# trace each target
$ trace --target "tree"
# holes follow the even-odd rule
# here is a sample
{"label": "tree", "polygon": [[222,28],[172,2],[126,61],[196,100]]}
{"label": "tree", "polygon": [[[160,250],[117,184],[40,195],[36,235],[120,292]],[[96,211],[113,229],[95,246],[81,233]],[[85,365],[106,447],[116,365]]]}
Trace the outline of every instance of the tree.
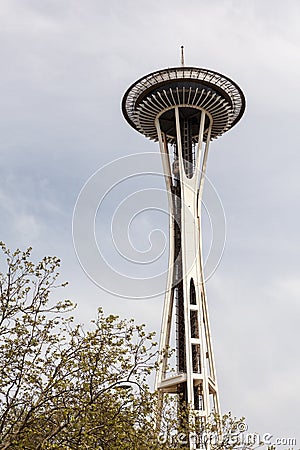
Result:
{"label": "tree", "polygon": [[51,303],[50,295],[57,287],[59,259],[54,257],[45,257],[37,265],[30,261],[31,248],[24,252],[18,250],[12,253],[1,243],[2,251],[6,259],[7,270],[0,275],[0,449],[61,449],[108,449],[161,448],[154,439],[153,420],[153,407],[154,395],[150,393],[146,380],[154,365],[155,344],[152,333],[147,334],[142,326],[136,326],[132,320],[121,320],[112,314],[106,317],[100,308],[91,328],[87,330],[82,326],[75,323],[70,313],[75,306],[68,300]]}

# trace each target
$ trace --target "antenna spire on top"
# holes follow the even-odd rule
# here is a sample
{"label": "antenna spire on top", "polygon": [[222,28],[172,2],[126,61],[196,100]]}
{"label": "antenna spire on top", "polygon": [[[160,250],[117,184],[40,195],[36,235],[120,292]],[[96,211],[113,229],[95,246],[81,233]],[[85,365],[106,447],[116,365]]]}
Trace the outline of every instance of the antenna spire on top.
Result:
{"label": "antenna spire on top", "polygon": [[184,47],[182,44],[181,49],[181,66],[183,67],[185,65],[184,58]]}

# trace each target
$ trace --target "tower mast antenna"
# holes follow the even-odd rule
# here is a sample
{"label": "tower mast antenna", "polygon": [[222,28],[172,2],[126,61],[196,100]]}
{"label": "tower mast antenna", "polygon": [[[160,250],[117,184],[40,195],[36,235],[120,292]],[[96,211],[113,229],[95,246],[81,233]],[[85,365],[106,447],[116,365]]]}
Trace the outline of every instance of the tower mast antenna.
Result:
{"label": "tower mast antenna", "polygon": [[183,68],[185,64],[184,57],[184,47],[182,44],[181,49],[181,65]]}

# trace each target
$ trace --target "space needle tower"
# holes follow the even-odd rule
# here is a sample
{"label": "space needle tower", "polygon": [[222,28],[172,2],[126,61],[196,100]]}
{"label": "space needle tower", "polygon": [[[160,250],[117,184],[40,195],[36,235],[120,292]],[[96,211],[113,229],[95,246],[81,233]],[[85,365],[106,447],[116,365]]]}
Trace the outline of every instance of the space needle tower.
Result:
{"label": "space needle tower", "polygon": [[[188,405],[193,417],[199,417],[199,423],[204,423],[212,412],[220,416],[220,406],[208,312],[203,263],[201,213],[203,188],[210,142],[232,128],[241,118],[245,109],[245,98],[237,84],[227,77],[217,72],[202,68],[185,66],[182,47],[181,66],[158,70],[139,79],[128,89],[123,98],[122,109],[126,120],[133,128],[148,138],[159,143],[169,203],[169,261],[161,330],[159,366],[156,378],[156,386],[162,407],[165,394],[178,394],[179,408]],[[176,341],[176,365],[175,374],[168,371],[169,361],[168,356],[171,345],[171,331],[173,327]],[[190,449],[198,448],[194,444],[190,443]]]}

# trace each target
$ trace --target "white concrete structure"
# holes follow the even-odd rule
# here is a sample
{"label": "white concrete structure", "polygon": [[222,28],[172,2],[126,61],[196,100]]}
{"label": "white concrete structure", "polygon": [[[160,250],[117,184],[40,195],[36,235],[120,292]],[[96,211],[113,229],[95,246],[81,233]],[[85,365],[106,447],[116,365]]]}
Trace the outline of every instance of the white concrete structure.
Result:
{"label": "white concrete structure", "polygon": [[[162,405],[165,393],[179,394],[181,405],[189,404],[194,416],[200,417],[199,423],[203,423],[212,411],[220,415],[220,409],[204,279],[201,228],[201,206],[204,178],[210,141],[218,137],[231,128],[241,117],[245,108],[245,100],[242,92],[236,84],[223,75],[209,70],[191,67],[178,67],[153,72],[134,83],[125,94],[123,101],[123,112],[126,119],[134,128],[149,138],[159,142],[169,200],[170,214],[170,235],[169,266],[160,340],[160,355],[159,368],[156,378],[156,388],[159,392]],[[168,351],[172,327],[175,322],[177,368],[174,374],[168,373]],[[190,449],[198,448],[191,440]]]}

